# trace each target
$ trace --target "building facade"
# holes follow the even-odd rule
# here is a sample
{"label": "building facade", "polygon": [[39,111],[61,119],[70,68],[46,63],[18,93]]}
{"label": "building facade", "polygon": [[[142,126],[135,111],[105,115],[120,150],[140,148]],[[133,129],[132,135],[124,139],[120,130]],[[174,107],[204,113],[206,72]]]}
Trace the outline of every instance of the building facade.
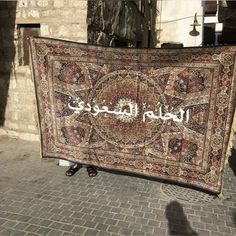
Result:
{"label": "building facade", "polygon": [[[27,139],[38,139],[37,114],[34,87],[30,65],[29,40],[29,36],[43,36],[76,41],[86,43],[88,40],[88,31],[89,20],[93,12],[90,8],[91,4],[90,0],[19,0],[17,1],[0,1],[0,110],[0,134],[10,134],[20,136]],[[151,36],[150,47],[160,47],[164,43],[181,43],[184,47],[193,46],[200,46],[206,44],[213,44],[218,42],[212,36],[212,30],[208,29],[212,27],[212,19],[214,26],[214,37],[220,35],[219,28],[223,29],[222,25],[218,25],[217,1],[212,1],[192,0],[190,4],[186,4],[187,0],[134,0],[142,14],[148,17],[149,31]],[[221,8],[221,19],[227,23],[227,27],[231,19],[225,18],[222,14],[228,15],[227,10],[227,3],[220,6],[223,7],[223,14]],[[194,22],[199,24],[194,27]],[[104,0],[93,0],[101,2]],[[204,41],[204,33],[205,35],[205,44]]]}

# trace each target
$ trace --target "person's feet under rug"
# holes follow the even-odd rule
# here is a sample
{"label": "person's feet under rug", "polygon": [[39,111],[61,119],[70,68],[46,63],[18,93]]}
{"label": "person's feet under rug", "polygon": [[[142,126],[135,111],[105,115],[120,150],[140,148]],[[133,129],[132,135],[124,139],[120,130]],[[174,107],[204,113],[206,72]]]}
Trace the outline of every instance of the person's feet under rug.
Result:
{"label": "person's feet under rug", "polygon": [[76,165],[69,166],[71,167],[65,172],[65,175],[70,177],[74,175],[79,169],[79,167],[76,163]]}
{"label": "person's feet under rug", "polygon": [[[70,177],[74,175],[79,169],[79,167],[77,163],[76,165],[74,165],[70,166],[70,167],[65,173],[66,176]],[[87,169],[88,175],[89,177],[93,177],[97,176],[97,171],[94,167],[90,166],[88,166]]]}
{"label": "person's feet under rug", "polygon": [[97,175],[97,171],[94,167],[90,166],[88,167],[87,168],[88,176],[91,177],[95,177]]}

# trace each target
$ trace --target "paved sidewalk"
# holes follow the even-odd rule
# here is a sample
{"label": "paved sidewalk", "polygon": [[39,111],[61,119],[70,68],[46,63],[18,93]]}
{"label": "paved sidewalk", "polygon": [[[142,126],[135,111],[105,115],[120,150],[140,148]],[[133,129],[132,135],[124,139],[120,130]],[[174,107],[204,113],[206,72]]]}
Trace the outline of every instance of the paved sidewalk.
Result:
{"label": "paved sidewalk", "polygon": [[[57,160],[41,160],[39,153],[39,143],[23,141],[0,136],[0,236],[9,235],[50,235],[54,236],[67,235],[79,235],[98,236],[115,235],[160,236],[172,234],[181,235],[236,235],[236,156],[230,159],[230,166],[227,165],[224,180],[224,199],[214,199],[207,202],[189,202],[176,198],[174,191],[172,195],[165,194],[165,189],[170,186],[157,181],[100,170],[96,178],[89,178],[85,168],[81,169],[76,175],[70,178],[64,175],[66,168],[57,166]],[[188,190],[192,193],[198,194],[197,190]],[[186,191],[186,188],[178,188],[182,191]]]}

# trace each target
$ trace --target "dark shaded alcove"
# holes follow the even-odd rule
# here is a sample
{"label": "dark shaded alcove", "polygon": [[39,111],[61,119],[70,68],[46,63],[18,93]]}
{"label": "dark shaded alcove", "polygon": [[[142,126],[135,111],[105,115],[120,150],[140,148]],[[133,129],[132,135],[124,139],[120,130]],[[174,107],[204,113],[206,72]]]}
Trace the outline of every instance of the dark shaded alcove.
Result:
{"label": "dark shaded alcove", "polygon": [[1,10],[0,18],[0,126],[4,126],[5,117],[5,113],[7,102],[8,92],[10,80],[11,72],[14,67],[15,48],[14,41],[15,22],[16,12],[16,7],[17,1],[0,1],[0,12]]}
{"label": "dark shaded alcove", "polygon": [[219,6],[218,19],[220,23],[223,23],[223,30],[221,35],[219,35],[218,40],[219,43],[222,44],[235,44],[236,42],[236,2],[234,1],[227,0],[223,0],[219,2]]}
{"label": "dark shaded alcove", "polygon": [[132,0],[88,0],[88,12],[87,16],[88,28],[88,43],[92,44],[96,44],[108,46],[129,47],[151,47],[155,46],[156,42],[155,28],[156,18],[156,1]]}

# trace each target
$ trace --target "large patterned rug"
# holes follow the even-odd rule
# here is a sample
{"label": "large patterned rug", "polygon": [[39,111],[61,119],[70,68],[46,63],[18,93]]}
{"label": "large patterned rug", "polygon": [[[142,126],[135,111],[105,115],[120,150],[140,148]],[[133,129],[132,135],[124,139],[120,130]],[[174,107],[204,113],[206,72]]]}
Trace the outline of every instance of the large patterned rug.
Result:
{"label": "large patterned rug", "polygon": [[41,38],[32,38],[31,43],[32,60],[34,75],[39,116],[43,157],[54,157],[110,169],[115,169],[174,181],[219,193],[221,189],[221,183],[235,104],[235,63],[236,47],[230,46],[175,49],[124,49],[89,45],[53,39]]}

